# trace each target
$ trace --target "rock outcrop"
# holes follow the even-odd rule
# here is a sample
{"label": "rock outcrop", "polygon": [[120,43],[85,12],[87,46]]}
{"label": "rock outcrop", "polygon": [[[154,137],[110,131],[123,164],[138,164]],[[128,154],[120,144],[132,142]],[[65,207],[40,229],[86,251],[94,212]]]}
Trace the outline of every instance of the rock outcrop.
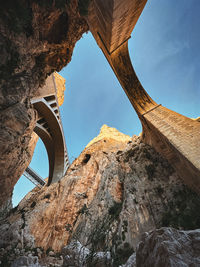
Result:
{"label": "rock outcrop", "polygon": [[115,140],[116,141],[122,146],[122,144],[127,145],[125,144],[132,141],[130,136],[126,135],[122,133],[121,133],[114,128],[108,127],[107,125],[103,125],[99,134],[99,135],[89,142],[87,146],[85,147],[87,148],[93,144],[104,139],[110,140],[109,141],[109,146],[111,146],[111,140]]}
{"label": "rock outcrop", "polygon": [[158,267],[162,266],[163,267],[174,266],[178,267],[189,266],[193,266],[195,267],[200,266],[200,230],[188,231],[179,231],[175,229],[171,228],[162,228],[144,234],[140,243],[137,249],[136,256],[136,261],[137,267],[146,267],[151,266]]}
{"label": "rock outcrop", "polygon": [[75,44],[88,29],[87,23],[82,15],[86,15],[88,6],[90,1],[76,0],[67,1],[63,0],[55,1],[15,0],[17,1],[8,0],[0,2],[0,104],[0,168],[1,172],[0,179],[0,205],[5,205],[6,201],[10,198],[14,186],[24,170],[25,163],[28,163],[30,156],[27,150],[36,121],[36,114],[30,103],[30,98],[38,88],[44,84],[46,77],[56,70],[59,71],[70,61]]}
{"label": "rock outcrop", "polygon": [[[14,161],[18,167],[17,167],[15,172],[16,176],[16,177],[20,178],[21,174],[27,168],[31,161],[34,151],[36,145],[39,137],[38,138],[37,134],[33,132],[30,139],[28,146],[25,151],[26,155],[25,160],[21,161],[19,160],[19,156],[17,157],[16,155],[15,161]],[[0,181],[2,181],[2,184],[6,185],[6,190],[2,194],[2,198],[6,199],[0,207],[0,218],[6,215],[6,214],[12,207],[12,193],[11,188],[9,184],[9,179],[5,180],[1,180]],[[54,75],[57,92],[57,97],[59,106],[63,105],[64,98],[65,84],[65,80],[62,76],[55,72]],[[41,89],[42,90],[46,89],[47,85],[45,84],[46,88],[39,88],[40,92],[38,93],[41,93]],[[9,192],[9,198],[5,195]],[[13,125],[17,122],[13,121],[12,123]],[[17,161],[19,162],[19,167],[17,162]],[[6,173],[6,170],[3,171]]]}
{"label": "rock outcrop", "polygon": [[66,88],[65,85],[65,79],[60,75],[56,72],[55,71],[54,75],[57,91],[57,97],[59,106],[61,106],[64,102],[64,93]]}
{"label": "rock outcrop", "polygon": [[[16,161],[20,162],[21,165],[16,168],[16,173],[19,175],[30,163],[36,145],[38,140],[38,135],[33,132],[30,139],[28,146],[26,149],[25,154],[26,152],[26,161],[24,160],[19,160],[19,159],[16,154],[16,158],[17,157],[14,162],[17,164],[18,164]],[[7,190],[4,190],[4,192],[2,192],[1,197],[2,201],[0,207],[0,219],[1,219],[6,216],[8,212],[12,209],[12,192],[10,189],[9,179],[8,179],[4,182],[6,182]],[[8,193],[9,191],[9,195],[5,195]],[[0,180],[1,182],[1,178]],[[2,182],[3,184],[3,181]]]}
{"label": "rock outcrop", "polygon": [[[7,218],[1,221],[0,230],[0,247],[4,248],[0,253],[3,262],[16,258],[16,248],[19,256],[24,256],[24,248],[29,253],[38,257],[40,263],[47,256],[50,250],[60,258],[62,248],[74,241],[87,249],[89,255],[85,266],[90,266],[95,258],[95,265],[99,258],[95,256],[99,252],[111,255],[112,266],[118,266],[126,263],[127,259],[133,254],[144,232],[165,226],[188,230],[199,228],[200,224],[199,210],[200,206],[200,197],[185,186],[165,159],[164,159],[149,146],[141,142],[139,137],[134,136],[132,138],[124,136],[112,128],[104,126],[99,137],[92,142],[71,165],[65,177],[57,183],[40,189],[36,188],[30,192],[10,214]],[[101,265],[103,260],[108,257],[101,257]],[[37,249],[43,250],[38,254]]]}

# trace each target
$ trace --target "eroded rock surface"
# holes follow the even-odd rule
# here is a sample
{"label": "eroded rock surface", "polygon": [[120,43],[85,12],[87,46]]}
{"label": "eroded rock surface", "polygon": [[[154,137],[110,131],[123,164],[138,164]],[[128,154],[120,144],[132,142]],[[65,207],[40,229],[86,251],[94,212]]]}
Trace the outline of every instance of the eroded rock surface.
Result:
{"label": "eroded rock surface", "polygon": [[56,85],[57,93],[57,97],[59,106],[61,106],[64,102],[64,93],[66,88],[65,83],[65,79],[60,75],[56,72],[55,71],[54,76]]}
{"label": "eroded rock surface", "polygon": [[186,231],[179,231],[175,229],[171,228],[162,228],[144,234],[140,243],[137,249],[136,256],[136,261],[137,267],[145,267],[149,266],[160,267],[169,267],[181,267],[192,266],[196,267],[200,266],[200,230]]}
{"label": "eroded rock surface", "polygon": [[87,7],[90,1],[74,0],[69,1],[61,0],[57,1],[15,0],[17,1],[8,0],[0,2],[0,104],[0,149],[1,153],[0,158],[0,204],[5,206],[5,202],[10,198],[14,186],[26,167],[30,158],[29,152],[27,150],[36,120],[36,115],[30,104],[30,98],[39,87],[42,86],[47,76],[56,70],[59,71],[70,61],[75,44],[88,29],[87,23],[81,14],[87,14]]}
{"label": "eroded rock surface", "polygon": [[[171,226],[180,229],[195,229],[200,227],[199,211],[200,207],[200,197],[185,186],[165,159],[164,159],[149,146],[141,142],[139,138],[135,136],[128,140],[120,134],[108,135],[109,127],[104,126],[100,134],[102,138],[98,138],[87,147],[69,168],[66,176],[59,182],[48,187],[36,188],[30,192],[10,214],[7,218],[1,221],[0,230],[1,246],[4,250],[0,252],[2,260],[12,251],[13,255],[11,259],[16,258],[15,248],[25,248],[28,252],[42,249],[42,253],[38,254],[34,252],[33,256],[38,256],[40,261],[44,259],[50,250],[60,255],[62,248],[72,242],[78,242],[90,251],[90,256],[100,252],[105,253],[110,252],[113,266],[123,265],[134,252],[143,233],[164,226]],[[114,131],[111,127],[110,132]]]}

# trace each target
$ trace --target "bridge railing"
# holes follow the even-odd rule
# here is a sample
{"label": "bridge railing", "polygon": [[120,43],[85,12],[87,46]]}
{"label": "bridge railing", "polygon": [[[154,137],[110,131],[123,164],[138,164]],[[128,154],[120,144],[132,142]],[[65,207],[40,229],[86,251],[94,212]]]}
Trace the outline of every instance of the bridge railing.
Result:
{"label": "bridge railing", "polygon": [[29,167],[25,170],[24,175],[25,177],[29,179],[32,183],[39,187],[43,187],[46,183],[42,178],[41,176],[37,174],[34,170]]}

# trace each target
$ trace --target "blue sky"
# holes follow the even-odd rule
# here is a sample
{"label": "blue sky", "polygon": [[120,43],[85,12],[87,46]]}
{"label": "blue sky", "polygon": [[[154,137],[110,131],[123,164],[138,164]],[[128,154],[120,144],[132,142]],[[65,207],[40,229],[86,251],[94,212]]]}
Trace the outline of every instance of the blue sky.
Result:
{"label": "blue sky", "polygon": [[[138,21],[129,41],[129,49],[133,65],[138,76],[143,86],[153,99],[158,103],[186,116],[194,118],[200,116],[200,32],[199,28],[200,24],[200,0],[149,0],[141,16]],[[66,87],[64,106],[60,107],[64,130],[70,161],[77,157],[91,139],[98,135],[100,129],[103,124],[116,128],[120,131],[128,135],[139,134],[141,131],[141,125],[134,110],[101,51],[90,33],[86,33],[76,45],[71,62],[67,67],[63,69],[60,73],[66,80]],[[48,163],[45,148],[40,140],[37,145],[31,165],[41,176],[46,177],[48,174]],[[23,196],[33,188],[32,184],[22,176],[15,187],[13,199],[13,204],[16,205]]]}

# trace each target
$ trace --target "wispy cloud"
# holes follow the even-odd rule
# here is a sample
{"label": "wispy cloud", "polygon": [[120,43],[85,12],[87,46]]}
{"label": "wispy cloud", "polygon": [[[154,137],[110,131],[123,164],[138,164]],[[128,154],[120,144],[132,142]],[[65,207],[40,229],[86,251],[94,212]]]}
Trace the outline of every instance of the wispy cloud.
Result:
{"label": "wispy cloud", "polygon": [[173,40],[175,41],[169,41],[162,45],[162,51],[163,52],[159,53],[159,57],[157,57],[157,63],[156,65],[161,63],[161,62],[165,61],[169,58],[176,56],[177,56],[177,54],[181,53],[186,50],[184,49],[189,49],[189,45],[188,41],[184,41],[184,42],[177,40]]}

